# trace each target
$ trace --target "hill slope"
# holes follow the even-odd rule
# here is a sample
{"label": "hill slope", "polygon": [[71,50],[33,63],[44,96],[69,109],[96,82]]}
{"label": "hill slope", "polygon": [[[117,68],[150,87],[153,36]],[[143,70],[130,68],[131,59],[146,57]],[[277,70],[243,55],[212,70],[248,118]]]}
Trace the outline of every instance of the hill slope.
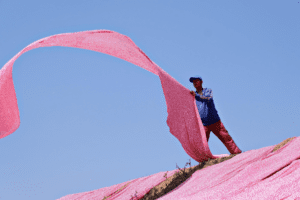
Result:
{"label": "hill slope", "polygon": [[145,200],[156,199],[166,200],[173,199],[234,199],[300,199],[300,184],[299,182],[300,174],[297,170],[300,165],[298,159],[300,159],[300,137],[293,137],[285,140],[279,144],[226,157],[210,160],[203,162],[198,165],[185,169],[178,169],[167,172],[162,172],[149,176],[136,179],[112,186],[92,191],[81,193],[68,195],[58,200],[91,199],[141,199]]}

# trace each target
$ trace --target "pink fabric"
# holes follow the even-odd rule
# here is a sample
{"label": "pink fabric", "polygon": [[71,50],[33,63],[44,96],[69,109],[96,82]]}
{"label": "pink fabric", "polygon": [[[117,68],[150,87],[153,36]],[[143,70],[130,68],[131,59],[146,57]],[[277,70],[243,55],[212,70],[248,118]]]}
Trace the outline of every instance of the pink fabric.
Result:
{"label": "pink fabric", "polygon": [[[207,159],[216,157],[211,154],[207,143],[204,129],[196,106],[194,97],[190,94],[188,89],[184,87],[149,59],[128,37],[115,32],[109,31],[87,31],[75,33],[60,34],[44,38],[29,45],[11,59],[0,71],[0,139],[14,132],[20,126],[20,120],[18,106],[12,78],[12,69],[14,61],[25,52],[35,48],[57,46],[64,46],[80,48],[92,50],[118,57],[143,68],[159,76],[165,96],[168,114],[167,123],[170,128],[170,132],[180,141],[185,151],[194,159],[199,162]],[[300,138],[298,137],[277,151],[272,153],[271,152],[275,145],[256,150],[249,151],[238,155],[231,159],[195,172],[190,178],[174,190],[159,199],[163,200],[210,199],[249,199],[258,200],[265,199],[269,200],[284,199],[300,199],[300,154]],[[149,176],[93,191],[70,195],[60,198],[64,200],[87,199],[101,199],[112,194],[111,199],[129,200],[136,190],[138,199],[148,192],[153,186],[157,185],[165,179],[163,176],[166,172],[161,172],[154,175]],[[118,192],[114,193],[119,188],[129,183],[125,188]],[[168,173],[168,177],[175,173],[178,170],[174,170]]]}
{"label": "pink fabric", "polygon": [[261,200],[300,199],[300,153],[300,138],[298,137],[278,150],[272,153],[274,146],[266,147],[261,149],[248,151],[222,163],[205,168],[194,173],[190,179],[175,190],[158,199],[160,200],[169,200],[173,199],[180,200],[200,200],[219,199],[242,200],[248,199],[255,200]]}
{"label": "pink fabric", "polygon": [[[110,187],[107,187],[92,191],[68,195],[61,198],[58,200],[97,200],[102,199],[106,196],[107,197],[111,195],[113,195],[108,199],[111,200],[118,200],[122,199],[127,200],[131,199],[131,196],[137,196],[137,199],[140,199],[154,187],[158,185],[162,182],[167,178],[171,176],[180,170],[176,169],[168,172],[160,172],[156,174],[128,181],[120,184],[114,185]],[[121,188],[124,186],[126,186],[122,190]],[[119,189],[121,189],[120,191],[116,192]],[[166,177],[165,175],[167,173]],[[137,195],[136,193],[137,190]]]}
{"label": "pink fabric", "polygon": [[170,132],[179,140],[187,154],[195,160],[199,162],[212,158],[226,156],[229,154],[212,155],[208,146],[204,129],[195,102],[195,98],[190,94],[188,89],[183,86],[148,58],[146,54],[136,46],[130,38],[116,32],[105,30],[97,30],[93,31],[87,31],[72,33],[67,33],[50,36],[39,40],[32,43],[26,47],[16,55],[8,62],[4,66],[0,71],[0,139],[16,131],[20,124],[20,120],[18,106],[12,78],[12,68],[16,59],[24,53],[30,50],[41,47],[62,46],[79,48],[91,50],[114,56],[125,60],[145,69],[154,74],[159,76],[166,100],[168,114],[167,123],[170,128]]}
{"label": "pink fabric", "polygon": [[[197,171],[188,179],[172,191],[161,197],[157,200],[212,200],[244,200],[248,199],[255,200],[300,200],[300,142],[300,138],[298,137],[273,153],[272,151],[275,145],[255,150],[248,151],[242,154],[237,155],[229,160],[223,162]],[[167,172],[161,172],[153,175],[136,179],[120,184],[109,187],[82,193],[67,195],[58,200],[91,200],[102,199],[106,196],[113,195],[108,199],[115,200],[129,200],[137,192],[137,197],[132,200],[140,199],[153,187],[157,185],[164,180],[163,175]],[[178,169],[168,172],[167,177],[172,176]],[[116,191],[128,183],[130,184],[117,193]]]}

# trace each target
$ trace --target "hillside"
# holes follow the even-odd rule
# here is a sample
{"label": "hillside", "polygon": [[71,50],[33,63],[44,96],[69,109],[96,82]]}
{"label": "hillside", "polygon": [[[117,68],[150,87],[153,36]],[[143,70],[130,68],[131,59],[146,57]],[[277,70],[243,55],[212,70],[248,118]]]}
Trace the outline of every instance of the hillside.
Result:
{"label": "hillside", "polygon": [[[183,169],[178,169],[167,172],[162,172],[146,177],[139,178],[109,187],[87,192],[68,195],[58,200],[91,199],[140,199],[144,200],[161,199],[225,199],[230,197],[230,199],[255,199],[300,199],[300,193],[295,191],[300,191],[300,187],[298,182],[297,165],[299,165],[299,149],[300,137],[293,137],[287,139],[276,145],[224,157],[206,161],[195,166]],[[208,175],[210,178],[203,177]]]}

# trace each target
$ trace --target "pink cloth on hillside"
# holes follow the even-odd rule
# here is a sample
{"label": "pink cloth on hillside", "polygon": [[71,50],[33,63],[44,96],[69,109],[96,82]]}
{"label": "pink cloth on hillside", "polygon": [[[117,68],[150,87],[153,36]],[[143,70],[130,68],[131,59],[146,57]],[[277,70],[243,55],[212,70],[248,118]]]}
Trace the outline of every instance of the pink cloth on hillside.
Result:
{"label": "pink cloth on hillside", "polygon": [[296,199],[300,200],[300,137],[297,137],[275,152],[272,152],[275,146],[271,146],[245,152],[234,157],[222,163],[205,168],[195,172],[189,180],[177,188],[166,195],[157,199],[162,200],[200,200],[212,200],[210,199],[219,200],[223,199],[238,200],[245,200],[249,199],[254,200],[292,200]]}
{"label": "pink cloth on hillside", "polygon": [[102,199],[111,195],[108,200],[119,200],[124,199],[128,200],[133,196],[137,196],[137,199],[141,198],[146,194],[154,187],[158,185],[162,182],[164,181],[175,173],[179,171],[179,169],[176,169],[171,171],[165,172],[161,172],[148,176],[139,178],[132,180],[119,184],[108,187],[102,188],[95,190],[81,193],[71,194],[64,196],[57,200],[97,200]]}
{"label": "pink cloth on hillside", "polygon": [[219,157],[228,156],[228,154],[212,155],[208,146],[204,129],[195,102],[195,98],[190,94],[188,89],[183,86],[148,58],[146,54],[128,37],[113,31],[103,30],[96,30],[92,31],[87,31],[71,33],[58,34],[41,39],[32,43],[26,47],[16,55],[8,62],[4,66],[0,71],[0,139],[16,131],[20,124],[20,120],[18,106],[12,78],[12,68],[16,59],[24,53],[30,50],[41,47],[62,46],[79,48],[91,50],[114,56],[125,60],[145,69],[154,74],[159,76],[167,104],[167,110],[168,114],[167,123],[170,128],[170,132],[179,140],[187,154],[197,161],[200,162],[209,158],[213,159]]}
{"label": "pink cloth on hillside", "polygon": [[[158,199],[159,200],[238,200],[300,200],[300,138],[299,136],[278,150],[272,153],[275,145],[245,152],[223,162],[205,168],[195,172],[189,178],[174,189]],[[128,181],[124,183],[87,192],[67,195],[57,200],[93,200],[102,199],[106,196],[113,195],[107,200],[129,200],[137,192],[136,196],[133,200],[141,199],[153,187],[164,181],[164,177],[165,172],[160,172],[156,174]],[[167,177],[169,177],[179,170],[168,171]],[[129,183],[125,188],[121,189],[121,187]]]}

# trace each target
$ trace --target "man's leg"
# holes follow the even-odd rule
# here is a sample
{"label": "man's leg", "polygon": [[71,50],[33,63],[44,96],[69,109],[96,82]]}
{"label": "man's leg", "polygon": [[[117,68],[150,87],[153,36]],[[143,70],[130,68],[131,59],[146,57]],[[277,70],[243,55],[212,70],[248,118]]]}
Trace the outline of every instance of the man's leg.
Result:
{"label": "man's leg", "polygon": [[221,120],[211,125],[211,129],[214,134],[219,138],[226,147],[231,154],[237,154],[242,152],[237,146],[231,137],[221,121]]}
{"label": "man's leg", "polygon": [[207,139],[207,143],[208,142],[210,135],[211,130],[210,130],[209,126],[204,126],[205,131]]}

